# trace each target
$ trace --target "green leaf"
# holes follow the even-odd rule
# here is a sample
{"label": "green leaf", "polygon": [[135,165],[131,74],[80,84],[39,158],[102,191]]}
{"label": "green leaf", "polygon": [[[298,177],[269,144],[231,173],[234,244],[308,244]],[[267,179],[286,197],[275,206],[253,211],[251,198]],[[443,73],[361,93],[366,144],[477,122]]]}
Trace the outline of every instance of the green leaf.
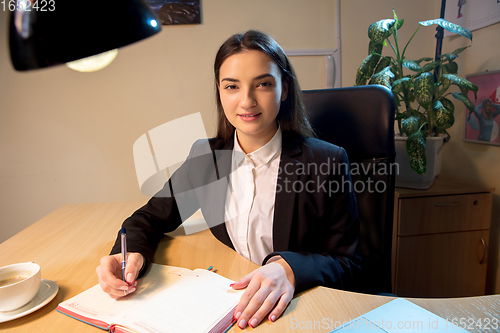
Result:
{"label": "green leaf", "polygon": [[447,91],[450,85],[451,85],[451,81],[450,80],[443,76],[442,75],[440,80],[443,85],[442,92],[443,92]]}
{"label": "green leaf", "polygon": [[367,80],[371,78],[374,70],[380,58],[380,52],[382,51],[383,45],[379,43],[376,43],[370,40],[369,47],[369,51],[368,49],[369,54],[363,61],[358,69],[356,77],[356,85],[365,85]]}
{"label": "green leaf", "polygon": [[402,27],[404,23],[404,19],[400,19],[402,20],[397,20],[396,27],[397,31],[398,30]]}
{"label": "green leaf", "polygon": [[374,23],[369,26],[368,33],[368,37],[373,41],[376,43],[382,43],[385,39],[391,35],[391,30],[390,30],[394,25],[396,21],[393,19],[384,19],[386,20],[381,20]]}
{"label": "green leaf", "polygon": [[445,108],[453,112],[455,108],[453,102],[450,100],[444,97],[440,99],[440,100]]}
{"label": "green leaf", "polygon": [[425,21],[419,22],[419,24],[424,26],[428,26],[436,24],[440,26],[446,30],[453,33],[456,33],[471,40],[472,42],[472,35],[471,31],[456,24],[452,23],[440,18],[440,19],[429,20]]}
{"label": "green leaf", "polygon": [[442,54],[438,56],[439,58],[444,59],[451,61],[457,58],[459,56],[453,53],[445,53],[447,54]]}
{"label": "green leaf", "polygon": [[468,46],[457,49],[451,53],[453,53],[453,54],[457,55],[466,49],[470,47],[470,45]]}
{"label": "green leaf", "polygon": [[395,116],[395,120],[404,119],[402,118],[406,117],[406,114],[403,112],[400,113]]}
{"label": "green leaf", "polygon": [[395,29],[399,30],[402,26],[404,22],[404,19],[400,20],[398,20],[398,18],[394,9],[393,7],[393,16],[395,21],[396,19],[396,26],[397,28]]}
{"label": "green leaf", "polygon": [[394,74],[392,73],[391,68],[392,67],[388,66],[381,71],[373,76],[369,83],[370,84],[378,84],[387,86],[390,90],[391,87],[391,82],[393,77],[394,79]]}
{"label": "green leaf", "polygon": [[[403,92],[403,87],[400,85],[399,84],[396,88],[392,88],[392,91],[396,99],[396,96],[399,96],[397,95]],[[397,104],[398,108],[400,105],[401,104]]]}
{"label": "green leaf", "polygon": [[409,82],[410,80],[410,78],[409,77],[405,77],[394,81],[392,85],[392,88],[393,90],[397,87],[402,83],[405,82]]}
{"label": "green leaf", "polygon": [[371,39],[369,43],[368,54],[377,53],[378,57],[381,53],[383,48],[383,45],[384,44],[375,42],[372,40]]}
{"label": "green leaf", "polygon": [[410,77],[405,77],[401,78],[393,82],[393,87],[394,87],[402,83],[402,82],[406,82],[410,81]]}
{"label": "green leaf", "polygon": [[456,74],[458,71],[458,64],[456,62],[450,61],[450,62],[444,65],[443,66],[445,71],[450,74]]}
{"label": "green leaf", "polygon": [[474,112],[475,107],[474,106],[473,104],[465,94],[461,93],[452,93],[452,96],[456,99],[463,102],[467,108],[470,112]]}
{"label": "green leaf", "polygon": [[439,58],[445,59],[449,61],[453,61],[454,60],[459,56],[457,55],[466,49],[470,47],[470,45],[468,46],[457,49],[454,51],[453,52],[440,55],[439,54]]}
{"label": "green leaf", "polygon": [[475,97],[477,100],[477,94],[478,88],[476,85],[469,81],[456,75],[450,74],[442,74],[442,76],[448,79],[461,88],[463,88],[474,91]]}
{"label": "green leaf", "polygon": [[409,136],[418,130],[419,130],[419,124],[420,120],[419,117],[413,116],[408,118],[407,118],[402,121],[402,126],[401,128],[402,132]]}
{"label": "green leaf", "polygon": [[423,68],[423,72],[429,72],[433,70],[441,64],[441,62],[439,61],[433,61],[433,62],[426,64]]}
{"label": "green leaf", "polygon": [[414,82],[414,94],[419,104],[425,109],[429,106],[433,96],[434,90],[434,79],[433,74],[428,72],[424,72],[417,77]]}
{"label": "green leaf", "polygon": [[419,64],[423,61],[431,61],[434,59],[430,57],[423,57],[425,58],[421,58],[415,61],[418,65]]}
{"label": "green leaf", "polygon": [[422,67],[416,62],[411,60],[407,60],[405,59],[402,64],[404,67],[417,72],[422,71]]}
{"label": "green leaf", "polygon": [[386,57],[382,57],[379,62],[375,69],[374,74],[378,73],[386,67],[390,65],[391,63],[390,58]]}
{"label": "green leaf", "polygon": [[426,156],[425,154],[426,138],[424,134],[421,130],[417,130],[417,131],[410,135],[407,140],[406,145],[407,152],[410,160],[410,166],[419,174],[424,174],[426,171]]}
{"label": "green leaf", "polygon": [[434,115],[435,126],[441,129],[446,129],[452,126],[454,122],[454,118],[453,111],[448,109],[443,105],[441,101],[435,101],[433,105],[433,109]]}
{"label": "green leaf", "polygon": [[467,95],[468,95],[468,93],[469,89],[465,87],[459,86],[460,90],[461,90],[462,94]]}
{"label": "green leaf", "polygon": [[368,73],[370,64],[370,60],[374,54],[370,54],[363,60],[359,67],[357,71],[356,80],[356,85],[365,85],[367,80],[367,79],[371,77],[371,73]]}
{"label": "green leaf", "polygon": [[451,135],[445,130],[442,131],[447,135],[445,136],[447,136],[444,140],[445,143],[449,141],[451,139]]}
{"label": "green leaf", "polygon": [[405,82],[406,82],[411,85],[411,81],[410,77],[404,77],[397,80],[395,80],[392,84],[392,90],[395,95],[396,95],[402,92],[405,87],[406,86],[402,83]]}
{"label": "green leaf", "polygon": [[452,52],[443,54],[438,56],[440,59],[444,59],[449,61],[451,62],[457,58],[459,53],[463,52],[466,49],[470,47],[470,45],[465,47],[459,48]]}

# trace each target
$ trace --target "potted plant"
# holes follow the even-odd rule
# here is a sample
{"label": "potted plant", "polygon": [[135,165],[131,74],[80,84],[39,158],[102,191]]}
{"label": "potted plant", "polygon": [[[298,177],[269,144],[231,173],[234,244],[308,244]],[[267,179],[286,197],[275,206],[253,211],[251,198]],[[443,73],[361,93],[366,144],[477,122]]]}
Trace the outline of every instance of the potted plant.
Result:
{"label": "potted plant", "polygon": [[[404,25],[404,20],[398,18],[393,9],[394,18],[382,20],[369,25],[368,34],[370,40],[367,57],[363,60],[357,72],[356,79],[356,85],[374,84],[381,84],[390,88],[393,92],[398,109],[395,117],[401,135],[406,137],[399,139],[407,142],[401,146],[406,148],[407,156],[401,153],[397,154],[397,161],[405,162],[405,157],[408,162],[399,165],[400,171],[404,170],[405,164],[412,167],[407,169],[417,178],[421,177],[424,181],[424,185],[408,186],[404,187],[427,188],[433,183],[434,175],[424,178],[427,170],[426,144],[428,140],[442,144],[450,139],[450,135],[446,130],[454,124],[454,107],[449,95],[464,103],[469,110],[473,113],[474,106],[467,96],[469,90],[477,93],[477,86],[465,79],[457,76],[458,66],[454,59],[469,46],[458,49],[450,53],[439,55],[434,59],[430,57],[425,57],[415,60],[407,59],[405,53],[409,44],[421,26],[438,25],[447,30],[465,37],[472,41],[472,33],[467,29],[441,19],[437,19],[420,22],[416,30],[404,47],[398,39],[398,30]],[[393,55],[385,55],[381,53],[385,45],[392,49]],[[439,172],[440,166],[439,155],[436,163],[432,163],[431,168]],[[458,92],[447,92],[453,86],[458,86]],[[398,186],[398,176],[396,180]]]}

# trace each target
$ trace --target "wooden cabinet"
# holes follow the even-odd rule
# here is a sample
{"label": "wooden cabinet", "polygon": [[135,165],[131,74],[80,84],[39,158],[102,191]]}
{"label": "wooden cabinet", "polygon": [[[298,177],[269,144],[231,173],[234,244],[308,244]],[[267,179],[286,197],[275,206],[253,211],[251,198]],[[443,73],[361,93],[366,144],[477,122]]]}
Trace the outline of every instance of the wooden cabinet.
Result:
{"label": "wooden cabinet", "polygon": [[416,297],[459,297],[484,295],[485,289],[492,197],[494,189],[447,175],[442,174],[436,178],[432,187],[426,190],[417,190],[396,188],[395,201],[392,272],[393,291],[397,296]]}

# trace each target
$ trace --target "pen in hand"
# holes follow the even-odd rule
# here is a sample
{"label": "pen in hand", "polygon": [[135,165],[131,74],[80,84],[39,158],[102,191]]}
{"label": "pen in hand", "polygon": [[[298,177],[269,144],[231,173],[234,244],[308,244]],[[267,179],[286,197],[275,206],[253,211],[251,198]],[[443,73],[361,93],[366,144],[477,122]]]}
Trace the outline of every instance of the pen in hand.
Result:
{"label": "pen in hand", "polygon": [[[125,270],[126,266],[127,254],[126,235],[126,232],[124,227],[122,227],[121,230],[121,244],[122,264],[122,279],[125,283],[126,281]],[[128,291],[124,291],[125,296],[127,292]]]}

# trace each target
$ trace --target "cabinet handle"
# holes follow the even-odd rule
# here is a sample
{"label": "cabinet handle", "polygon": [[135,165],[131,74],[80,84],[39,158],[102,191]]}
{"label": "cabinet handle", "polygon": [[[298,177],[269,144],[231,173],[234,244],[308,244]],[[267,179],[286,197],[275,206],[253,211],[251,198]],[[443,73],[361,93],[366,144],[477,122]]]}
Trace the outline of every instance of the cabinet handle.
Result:
{"label": "cabinet handle", "polygon": [[484,239],[482,237],[481,240],[483,247],[483,256],[479,263],[482,264],[484,261],[486,257],[487,249],[487,247]]}
{"label": "cabinet handle", "polygon": [[460,202],[454,202],[456,203],[444,204],[438,203],[434,203],[434,206],[446,207],[459,206],[460,204]]}

